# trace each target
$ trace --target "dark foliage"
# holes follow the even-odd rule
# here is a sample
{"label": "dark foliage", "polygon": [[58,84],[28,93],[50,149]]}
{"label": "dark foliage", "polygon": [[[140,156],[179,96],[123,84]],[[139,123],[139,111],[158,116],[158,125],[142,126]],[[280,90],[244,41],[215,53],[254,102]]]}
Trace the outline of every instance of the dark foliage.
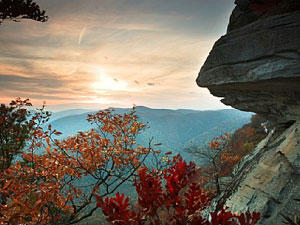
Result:
{"label": "dark foliage", "polygon": [[27,118],[29,114],[25,107],[28,106],[32,106],[28,99],[25,100],[17,99],[11,102],[9,106],[1,104],[0,109],[0,160],[1,158],[0,165],[0,171],[7,169],[11,164],[15,156],[20,153],[25,144],[25,143],[29,136],[32,125],[28,123]]}
{"label": "dark foliage", "polygon": [[46,11],[40,9],[39,5],[31,0],[0,0],[0,24],[6,19],[10,19],[16,22],[19,22],[21,18],[22,19],[30,19],[41,22],[44,22],[48,20],[48,16],[45,15]]}

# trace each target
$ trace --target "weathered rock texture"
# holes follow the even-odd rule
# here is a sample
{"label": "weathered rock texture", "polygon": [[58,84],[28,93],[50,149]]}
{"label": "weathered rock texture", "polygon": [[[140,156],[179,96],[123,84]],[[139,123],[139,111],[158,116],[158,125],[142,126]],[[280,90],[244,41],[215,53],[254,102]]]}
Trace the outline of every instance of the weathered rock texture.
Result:
{"label": "weathered rock texture", "polygon": [[238,5],[234,10],[231,16],[229,25],[228,26],[228,32],[242,27],[255,21],[275,15],[281,15],[287,13],[295,12],[300,10],[300,4],[299,0],[237,0],[234,2]]}
{"label": "weathered rock texture", "polygon": [[235,108],[242,110],[255,112],[278,123],[275,130],[264,140],[258,145],[253,153],[244,158],[235,172],[233,181],[226,191],[215,201],[219,206],[225,204],[230,207],[232,211],[260,211],[262,215],[261,224],[284,224],[282,215],[300,215],[300,202],[293,199],[300,199],[300,0],[236,0],[237,5],[231,16],[227,34],[219,39],[215,44],[200,72],[197,81],[199,86],[208,88],[213,95],[223,97],[222,102]]}
{"label": "weathered rock texture", "polygon": [[263,141],[258,145],[254,152],[241,162],[239,170],[236,171],[235,177],[237,185],[231,190],[230,197],[225,201],[225,205],[229,206],[232,211],[258,211],[262,213],[260,224],[283,224],[283,219],[282,215],[292,217],[296,215],[300,215],[300,202],[294,199],[300,199],[300,123],[296,122],[290,127],[283,131],[279,131],[271,134]]}
{"label": "weathered rock texture", "polygon": [[[224,97],[223,103],[245,111],[252,111],[260,114],[270,119],[282,122],[300,120],[300,8],[300,0],[292,1],[294,7],[290,8],[286,7],[283,11],[288,13],[278,15],[278,11],[273,12],[269,6],[272,13],[265,13],[259,17],[251,18],[248,11],[255,15],[255,10],[250,11],[246,3],[258,1],[238,1],[241,5],[236,7],[228,27],[229,32],[218,40],[215,44],[200,72],[197,81],[198,85],[202,87],[207,87],[213,95],[220,97]],[[286,3],[290,1],[273,1]],[[242,12],[243,7],[246,7],[246,11]],[[241,15],[237,16],[237,10]]]}

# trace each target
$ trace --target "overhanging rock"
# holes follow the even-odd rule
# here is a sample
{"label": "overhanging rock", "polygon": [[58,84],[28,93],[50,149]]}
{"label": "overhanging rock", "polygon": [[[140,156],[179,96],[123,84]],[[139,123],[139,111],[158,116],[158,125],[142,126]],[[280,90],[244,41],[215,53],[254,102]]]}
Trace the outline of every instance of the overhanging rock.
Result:
{"label": "overhanging rock", "polygon": [[[235,108],[242,110],[255,112],[270,119],[280,122],[296,121],[300,119],[300,11],[292,11],[294,12],[277,15],[271,15],[267,17],[259,19],[253,22],[237,28],[230,31],[216,42],[201,70],[197,79],[197,84],[202,87],[207,87],[214,96],[223,97],[222,102]],[[229,27],[235,22],[232,18]]]}

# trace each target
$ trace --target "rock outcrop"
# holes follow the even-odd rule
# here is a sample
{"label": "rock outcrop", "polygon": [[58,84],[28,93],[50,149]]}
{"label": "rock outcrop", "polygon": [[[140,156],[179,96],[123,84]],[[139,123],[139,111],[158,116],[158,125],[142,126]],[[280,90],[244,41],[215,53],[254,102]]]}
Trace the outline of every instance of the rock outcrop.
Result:
{"label": "rock outcrop", "polygon": [[[249,9],[245,2],[250,2],[252,1],[236,1],[240,3],[233,12],[228,29],[228,33],[217,41],[214,46],[201,70],[197,79],[198,86],[207,87],[213,95],[224,98],[221,102],[241,110],[252,111],[273,120],[280,122],[284,122],[300,120],[300,1],[297,0],[298,6],[295,2],[292,12],[282,14],[274,13],[270,15],[266,13],[260,18],[249,16]],[[245,13],[241,14],[243,7],[246,7]],[[287,2],[285,1],[272,1],[275,2]],[[237,16],[237,10],[241,16]],[[285,11],[291,10],[287,7]],[[255,10],[251,13],[255,15]]]}
{"label": "rock outcrop", "polygon": [[225,104],[241,110],[255,112],[277,124],[274,130],[257,146],[252,154],[244,158],[236,169],[233,181],[226,191],[216,201],[219,206],[224,204],[230,207],[232,211],[260,211],[262,215],[261,224],[283,224],[283,216],[300,215],[300,83],[300,0],[235,0],[237,5],[231,16],[227,33],[216,42],[201,70],[197,79],[197,84],[202,87],[207,87],[213,95],[224,98],[220,100]]}
{"label": "rock outcrop", "polygon": [[235,174],[235,184],[225,200],[225,205],[230,207],[232,212],[240,211],[244,212],[248,210],[261,212],[261,219],[260,224],[283,224],[284,220],[282,216],[294,217],[296,215],[300,215],[300,131],[300,123],[296,122],[290,127],[283,131],[279,131],[275,133],[270,133],[268,137],[260,143],[252,154],[247,156],[241,163]]}
{"label": "rock outcrop", "polygon": [[297,11],[300,9],[300,4],[299,0],[236,0],[235,2],[237,6],[234,10],[231,16],[229,25],[228,26],[228,32],[242,27],[258,20],[271,16],[276,15],[280,15]]}

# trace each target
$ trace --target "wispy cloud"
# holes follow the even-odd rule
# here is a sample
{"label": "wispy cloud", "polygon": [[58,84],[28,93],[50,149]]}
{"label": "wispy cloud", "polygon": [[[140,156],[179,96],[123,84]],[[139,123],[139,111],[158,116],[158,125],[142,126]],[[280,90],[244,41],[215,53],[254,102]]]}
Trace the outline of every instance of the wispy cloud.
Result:
{"label": "wispy cloud", "polygon": [[80,46],[81,42],[83,37],[86,32],[86,24],[82,29],[79,35],[78,42],[78,46]]}
{"label": "wispy cloud", "polygon": [[[67,104],[75,101],[79,103],[94,104],[98,102],[115,105],[130,106],[134,103],[153,107],[206,108],[217,108],[223,107],[216,98],[212,98],[208,92],[196,86],[195,79],[200,68],[215,40],[225,31],[228,18],[232,6],[232,2],[216,0],[206,1],[182,0],[141,0],[137,1],[125,0],[116,1],[108,0],[74,0],[70,1],[46,0],[40,0],[41,7],[46,9],[51,19],[46,23],[37,23],[30,21],[25,21],[21,23],[6,23],[0,26],[0,101],[6,101],[17,96],[31,97],[34,101],[47,100],[52,104]],[[208,105],[206,99],[211,100]]]}

